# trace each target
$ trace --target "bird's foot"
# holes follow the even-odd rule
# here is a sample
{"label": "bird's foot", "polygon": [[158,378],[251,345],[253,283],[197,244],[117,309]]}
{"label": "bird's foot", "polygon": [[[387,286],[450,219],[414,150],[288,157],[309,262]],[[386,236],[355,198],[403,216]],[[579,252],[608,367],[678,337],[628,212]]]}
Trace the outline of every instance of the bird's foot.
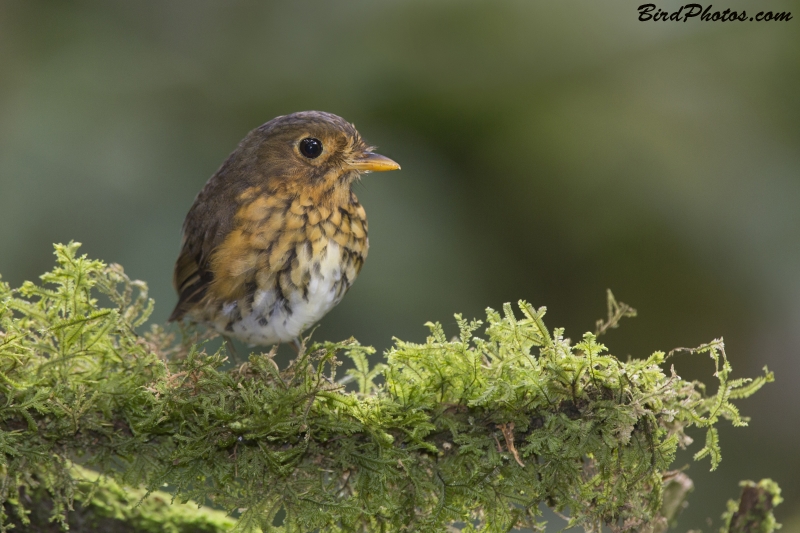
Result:
{"label": "bird's foot", "polygon": [[303,353],[304,349],[304,344],[299,337],[295,337],[289,344],[295,352],[299,355]]}
{"label": "bird's foot", "polygon": [[238,354],[233,342],[232,338],[224,335],[223,336],[227,354],[230,356],[233,363],[237,365],[241,363],[239,359]]}

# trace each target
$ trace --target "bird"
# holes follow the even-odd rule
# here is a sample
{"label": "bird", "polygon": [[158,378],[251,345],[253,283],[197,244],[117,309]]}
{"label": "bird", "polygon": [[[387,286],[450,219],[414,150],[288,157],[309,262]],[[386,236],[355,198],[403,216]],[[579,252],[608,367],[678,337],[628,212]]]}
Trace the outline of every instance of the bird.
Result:
{"label": "bird", "polygon": [[174,268],[173,283],[179,299],[168,321],[186,320],[209,327],[230,341],[231,337],[254,347],[290,343],[299,347],[299,337],[341,301],[361,270],[368,253],[369,244],[366,212],[351,189],[364,173],[397,170],[401,166],[365,142],[353,125],[335,114],[319,111],[303,111],[277,117],[249,132],[197,195],[183,223],[180,252]]}

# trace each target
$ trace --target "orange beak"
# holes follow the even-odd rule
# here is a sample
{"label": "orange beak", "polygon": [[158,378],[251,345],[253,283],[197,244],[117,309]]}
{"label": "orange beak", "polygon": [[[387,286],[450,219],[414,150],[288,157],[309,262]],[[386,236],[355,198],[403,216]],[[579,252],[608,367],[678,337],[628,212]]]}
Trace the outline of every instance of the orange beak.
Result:
{"label": "orange beak", "polygon": [[399,164],[389,158],[379,154],[371,152],[366,152],[363,156],[349,164],[349,168],[364,172],[379,172],[397,170],[401,168]]}

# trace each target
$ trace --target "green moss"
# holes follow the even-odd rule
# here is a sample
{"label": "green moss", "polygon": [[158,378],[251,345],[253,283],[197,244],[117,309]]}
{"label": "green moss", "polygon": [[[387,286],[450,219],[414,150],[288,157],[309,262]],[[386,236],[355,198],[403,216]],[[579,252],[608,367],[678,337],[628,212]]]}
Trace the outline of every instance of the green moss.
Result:
{"label": "green moss", "polygon": [[[756,379],[733,379],[721,339],[690,351],[710,355],[720,388],[710,396],[701,383],[689,382],[662,368],[671,354],[657,352],[644,359],[618,360],[589,332],[574,346],[560,329],[548,330],[543,321],[546,309],[519,302],[520,318],[508,304],[499,312],[488,309],[486,325],[457,316],[460,336],[449,341],[439,324],[428,324],[431,334],[423,345],[397,341],[382,364],[370,368],[366,356],[374,351],[353,341],[308,345],[286,369],[278,369],[272,353],[251,353],[248,363],[223,371],[224,353],[207,354],[189,340],[178,341],[158,327],[143,337],[135,333],[152,308],[143,283],[130,281],[119,267],[76,256],[78,245],[56,246],[58,266],[43,277],[43,287],[28,282],[16,291],[0,284],[0,447],[4,477],[1,496],[18,514],[25,504],[18,494],[41,486],[52,495],[54,519],[62,519],[81,485],[69,469],[72,460],[87,464],[127,486],[143,486],[152,492],[167,484],[180,501],[209,502],[240,514],[238,528],[287,531],[445,531],[449,524],[461,522],[464,530],[506,531],[514,527],[541,528],[540,503],[569,514],[571,524],[598,531],[603,523],[623,532],[659,522],[664,484],[677,448],[692,444],[684,431],[691,426],[707,427],[706,442],[695,458],[710,457],[712,469],[722,460],[715,426],[723,419],[746,425],[732,401],[749,396],[774,377],[768,372]],[[634,311],[609,297],[609,319],[597,326],[603,332]],[[343,378],[336,373],[344,356],[356,365]],[[359,391],[346,391],[347,381],[356,381]],[[111,304],[100,306],[96,295],[103,295]]]}
{"label": "green moss", "polygon": [[[217,533],[233,530],[236,520],[219,511],[188,502],[183,504],[172,502],[172,495],[161,491],[156,491],[148,495],[144,489],[122,487],[114,481],[93,471],[75,465],[70,469],[75,483],[73,507],[66,516],[70,531],[100,533]],[[44,532],[59,532],[62,526],[49,520],[52,509],[52,500],[45,490],[36,490],[32,495],[33,507],[28,515],[30,522],[22,530]],[[22,526],[18,518],[15,525]]]}
{"label": "green moss", "polygon": [[720,533],[771,533],[782,526],[774,519],[773,509],[782,502],[781,491],[778,485],[770,479],[763,479],[757,483],[750,481],[741,481],[742,492],[739,501],[728,500],[727,510],[722,516],[724,526],[720,529]]}

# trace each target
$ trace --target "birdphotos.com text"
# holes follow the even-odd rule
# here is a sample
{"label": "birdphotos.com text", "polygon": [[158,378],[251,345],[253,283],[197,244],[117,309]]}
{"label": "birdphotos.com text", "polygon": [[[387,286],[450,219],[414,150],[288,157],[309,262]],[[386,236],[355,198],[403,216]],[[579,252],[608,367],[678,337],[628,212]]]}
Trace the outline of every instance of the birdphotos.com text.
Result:
{"label": "birdphotos.com text", "polygon": [[683,22],[694,21],[717,22],[740,22],[749,21],[754,22],[781,21],[785,22],[793,19],[792,13],[788,11],[780,12],[767,11],[749,12],[744,10],[736,11],[729,8],[725,9],[715,9],[712,4],[704,5],[693,3],[684,5],[674,11],[659,8],[655,3],[641,4],[638,8],[638,21],[662,21]]}

